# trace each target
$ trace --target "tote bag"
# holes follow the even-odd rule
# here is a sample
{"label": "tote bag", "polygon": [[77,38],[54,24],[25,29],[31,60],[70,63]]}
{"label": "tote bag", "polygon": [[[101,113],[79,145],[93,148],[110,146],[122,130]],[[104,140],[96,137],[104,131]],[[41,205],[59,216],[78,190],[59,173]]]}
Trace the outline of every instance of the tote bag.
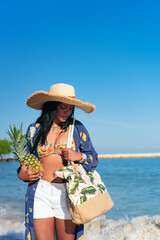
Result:
{"label": "tote bag", "polygon": [[[67,192],[69,199],[69,205],[70,213],[72,217],[72,221],[76,224],[82,224],[86,223],[110,210],[114,204],[101,178],[97,171],[93,170],[87,173],[81,164],[76,164],[73,162],[69,162],[67,166],[56,171],[56,175],[61,178],[66,180],[66,184]],[[67,147],[70,148],[72,140],[74,126],[74,122],[69,128]]]}

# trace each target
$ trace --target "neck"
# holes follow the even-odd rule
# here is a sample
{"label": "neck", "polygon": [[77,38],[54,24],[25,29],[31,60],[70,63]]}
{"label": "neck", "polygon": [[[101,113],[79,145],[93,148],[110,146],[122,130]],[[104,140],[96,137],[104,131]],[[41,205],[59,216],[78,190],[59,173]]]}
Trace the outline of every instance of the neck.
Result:
{"label": "neck", "polygon": [[59,125],[54,123],[53,123],[51,127],[54,128],[60,127],[59,126]]}
{"label": "neck", "polygon": [[59,126],[60,123],[59,118],[58,120],[55,116],[53,123],[52,124],[53,127]]}
{"label": "neck", "polygon": [[58,127],[60,122],[55,119],[54,120],[52,124],[52,127]]}

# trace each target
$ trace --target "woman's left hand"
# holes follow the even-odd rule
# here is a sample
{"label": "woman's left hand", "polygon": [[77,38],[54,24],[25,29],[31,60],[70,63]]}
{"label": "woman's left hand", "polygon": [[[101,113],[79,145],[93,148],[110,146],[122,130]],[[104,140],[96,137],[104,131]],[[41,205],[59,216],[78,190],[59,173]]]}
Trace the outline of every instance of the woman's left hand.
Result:
{"label": "woman's left hand", "polygon": [[82,157],[81,158],[81,153],[77,152],[76,152],[72,149],[68,148],[64,148],[66,149],[63,149],[63,156],[64,160],[71,161],[80,161]]}

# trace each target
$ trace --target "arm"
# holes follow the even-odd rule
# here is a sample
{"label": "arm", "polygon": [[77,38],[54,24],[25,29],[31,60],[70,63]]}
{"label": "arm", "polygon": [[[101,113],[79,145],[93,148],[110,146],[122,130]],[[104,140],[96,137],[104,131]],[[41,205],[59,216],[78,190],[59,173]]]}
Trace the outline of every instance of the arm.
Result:
{"label": "arm", "polygon": [[[26,182],[30,181],[34,181],[38,179],[40,175],[40,170],[32,171],[35,165],[35,164],[30,167],[27,170],[26,168],[27,162],[24,162],[22,166],[17,169],[18,178],[23,181]],[[32,123],[32,125],[29,126],[27,130],[26,136],[27,142],[25,148],[26,146],[26,151],[27,153],[31,153],[31,151],[33,144],[33,137],[32,135],[32,139],[30,135],[31,135],[31,128],[35,129]],[[34,133],[33,134],[34,136]]]}

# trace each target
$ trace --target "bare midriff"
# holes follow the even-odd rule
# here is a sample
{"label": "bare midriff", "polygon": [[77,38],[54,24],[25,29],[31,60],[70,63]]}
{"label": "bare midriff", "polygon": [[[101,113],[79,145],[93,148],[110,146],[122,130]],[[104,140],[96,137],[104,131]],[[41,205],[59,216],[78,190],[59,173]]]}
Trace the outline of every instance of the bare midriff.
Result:
{"label": "bare midriff", "polygon": [[57,154],[53,154],[55,153],[51,154],[47,156],[40,159],[40,161],[42,164],[44,168],[44,173],[42,177],[40,178],[42,179],[49,182],[61,183],[65,181],[64,180],[60,178],[55,175],[55,172],[61,168],[65,167],[64,166],[63,161],[63,157],[61,155]]}

